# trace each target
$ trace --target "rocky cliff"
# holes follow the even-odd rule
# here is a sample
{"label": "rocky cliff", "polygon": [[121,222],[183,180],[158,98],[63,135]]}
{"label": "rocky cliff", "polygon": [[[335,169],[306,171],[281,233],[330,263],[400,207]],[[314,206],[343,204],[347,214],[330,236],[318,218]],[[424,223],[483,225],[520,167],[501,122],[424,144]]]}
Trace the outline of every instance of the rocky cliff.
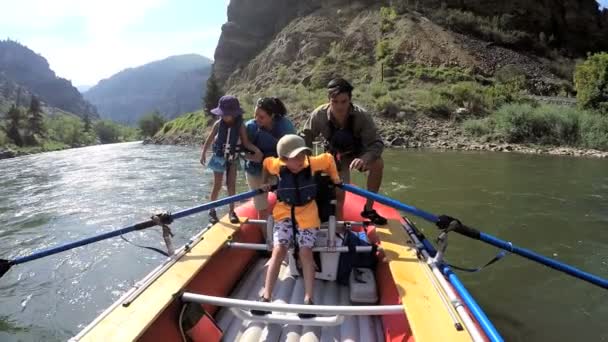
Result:
{"label": "rocky cliff", "polygon": [[[491,73],[503,64],[505,57],[495,57],[496,52],[491,38],[473,37],[465,32],[465,38],[440,18],[433,18],[440,11],[457,10],[473,14],[477,20],[484,20],[501,32],[512,32],[517,39],[511,44],[497,44],[523,56],[514,58],[529,64],[527,57],[532,52],[530,45],[540,44],[565,56],[584,56],[587,52],[608,48],[608,12],[599,10],[596,0],[546,0],[538,1],[516,0],[512,1],[450,0],[392,0],[378,1],[356,0],[232,0],[228,8],[228,22],[223,25],[221,37],[215,53],[214,71],[221,82],[228,82],[228,88],[238,81],[255,79],[260,73],[259,67],[265,65],[266,69],[278,66],[274,62],[288,65],[297,62],[303,65],[302,59],[319,57],[327,53],[332,42],[347,42],[346,47],[352,50],[362,49],[373,58],[374,46],[383,38],[379,28],[382,18],[373,15],[383,6],[392,6],[401,14],[409,14],[400,20],[410,21],[399,26],[407,26],[402,32],[401,54],[411,56],[405,61],[449,65],[474,66]],[[270,61],[262,59],[261,55],[273,57]],[[499,54],[511,54],[511,52],[499,50]]]}

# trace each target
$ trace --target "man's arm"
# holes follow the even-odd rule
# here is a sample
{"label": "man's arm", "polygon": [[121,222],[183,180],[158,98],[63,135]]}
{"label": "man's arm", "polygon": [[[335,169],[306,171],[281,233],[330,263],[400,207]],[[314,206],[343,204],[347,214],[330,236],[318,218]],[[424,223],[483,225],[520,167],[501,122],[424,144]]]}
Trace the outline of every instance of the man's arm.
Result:
{"label": "man's arm", "polygon": [[363,153],[360,158],[366,163],[369,163],[381,157],[384,148],[384,144],[379,134],[376,126],[371,116],[366,112],[362,112],[364,113],[360,113],[361,122],[360,123],[360,132],[361,140],[363,147]]}

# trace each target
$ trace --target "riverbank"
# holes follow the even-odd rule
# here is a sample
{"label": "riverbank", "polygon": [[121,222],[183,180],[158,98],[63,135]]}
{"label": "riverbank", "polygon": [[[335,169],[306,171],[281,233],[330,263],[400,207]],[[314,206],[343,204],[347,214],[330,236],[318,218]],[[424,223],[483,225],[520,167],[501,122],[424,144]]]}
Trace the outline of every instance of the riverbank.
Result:
{"label": "riverbank", "polygon": [[[427,148],[472,151],[485,151],[533,154],[541,154],[601,158],[608,158],[608,151],[561,146],[552,146],[528,144],[514,144],[499,140],[485,141],[467,134],[461,124],[455,121],[431,118],[425,115],[413,113],[400,112],[391,117],[376,115],[374,119],[385,145],[392,148]],[[182,131],[173,131],[169,134],[158,133],[155,137],[145,140],[143,144],[161,144],[191,146],[202,145],[209,129],[201,129],[195,130],[189,129]],[[307,113],[302,113],[291,116],[291,118],[297,127],[302,127],[307,117]]]}
{"label": "riverbank", "polygon": [[0,147],[0,160],[13,158],[27,155],[48,152],[63,150],[73,148],[67,145],[61,144],[53,144],[46,146],[37,146],[16,148],[12,146],[6,147]]}
{"label": "riverbank", "polygon": [[7,146],[0,146],[0,160],[5,159],[9,159],[28,155],[72,149],[75,149],[92,146],[104,145],[116,143],[135,142],[139,140],[129,140],[125,141],[120,141],[103,144],[100,143],[96,144],[85,145],[71,146],[59,143],[55,144],[47,144],[43,146],[33,146],[16,148],[13,146],[5,147]]}

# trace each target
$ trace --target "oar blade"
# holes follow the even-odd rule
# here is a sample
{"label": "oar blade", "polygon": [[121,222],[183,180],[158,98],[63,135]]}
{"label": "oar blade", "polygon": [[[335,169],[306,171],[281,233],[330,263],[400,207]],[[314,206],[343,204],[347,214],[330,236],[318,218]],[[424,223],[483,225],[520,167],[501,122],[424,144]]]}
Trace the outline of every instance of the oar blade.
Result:
{"label": "oar blade", "polygon": [[12,265],[9,261],[10,260],[0,259],[0,278],[9,270]]}

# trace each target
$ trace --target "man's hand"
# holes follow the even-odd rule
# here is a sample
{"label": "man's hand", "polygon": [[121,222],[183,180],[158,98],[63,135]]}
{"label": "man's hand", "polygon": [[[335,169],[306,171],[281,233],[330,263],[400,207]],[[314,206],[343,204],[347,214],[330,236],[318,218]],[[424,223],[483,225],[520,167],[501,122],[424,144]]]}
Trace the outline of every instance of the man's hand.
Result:
{"label": "man's hand", "polygon": [[367,170],[367,165],[363,160],[359,158],[354,158],[356,159],[353,159],[350,165],[350,170],[357,170],[361,172],[363,172]]}

